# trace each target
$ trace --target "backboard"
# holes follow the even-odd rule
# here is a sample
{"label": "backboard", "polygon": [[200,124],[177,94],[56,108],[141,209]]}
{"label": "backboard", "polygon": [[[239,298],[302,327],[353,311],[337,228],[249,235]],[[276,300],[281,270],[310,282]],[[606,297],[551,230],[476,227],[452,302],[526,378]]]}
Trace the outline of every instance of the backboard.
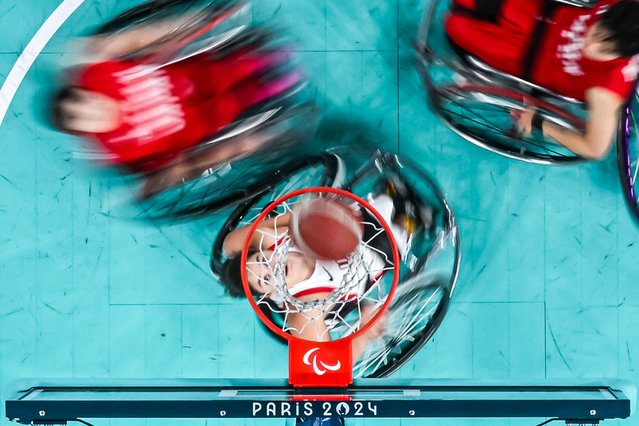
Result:
{"label": "backboard", "polygon": [[547,382],[540,384],[513,384],[455,380],[361,379],[346,388],[303,389],[291,387],[286,380],[248,379],[223,380],[182,379],[162,381],[114,381],[92,382],[67,381],[31,383],[23,382],[15,385],[16,392],[6,400],[6,414],[9,419],[24,424],[34,423],[61,424],[78,419],[122,418],[277,418],[316,417],[445,418],[556,418],[582,424],[595,424],[604,419],[626,418],[630,415],[633,386],[620,382],[573,382],[566,384]]}

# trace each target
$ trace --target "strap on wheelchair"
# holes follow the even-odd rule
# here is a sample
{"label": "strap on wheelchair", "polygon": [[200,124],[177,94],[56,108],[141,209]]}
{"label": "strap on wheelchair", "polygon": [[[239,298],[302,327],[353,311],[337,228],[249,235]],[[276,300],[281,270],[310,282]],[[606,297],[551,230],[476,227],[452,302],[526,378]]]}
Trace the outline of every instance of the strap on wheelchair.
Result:
{"label": "strap on wheelchair", "polygon": [[537,23],[531,36],[530,43],[523,61],[522,67],[524,79],[533,82],[532,75],[536,60],[537,60],[537,53],[546,33],[546,30],[550,21],[550,18],[559,3],[551,0],[546,0],[543,5],[537,18]]}
{"label": "strap on wheelchair", "polygon": [[496,23],[504,0],[484,0],[476,3],[475,9],[471,9],[455,3],[452,6],[451,11],[456,14],[469,17],[469,18],[493,22]]}
{"label": "strap on wheelchair", "polygon": [[477,3],[477,13],[482,16],[494,22],[496,22],[503,4],[504,0],[484,0]]}

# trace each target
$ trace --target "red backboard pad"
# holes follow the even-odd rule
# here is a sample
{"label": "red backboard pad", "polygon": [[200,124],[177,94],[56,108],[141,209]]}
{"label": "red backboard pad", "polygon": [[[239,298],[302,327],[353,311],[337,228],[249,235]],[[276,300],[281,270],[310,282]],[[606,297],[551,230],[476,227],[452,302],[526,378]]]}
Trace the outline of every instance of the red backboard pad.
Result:
{"label": "red backboard pad", "polygon": [[318,342],[292,338],[289,342],[289,382],[295,387],[345,387],[353,383],[352,370],[352,351],[350,339],[343,339],[332,341]]}

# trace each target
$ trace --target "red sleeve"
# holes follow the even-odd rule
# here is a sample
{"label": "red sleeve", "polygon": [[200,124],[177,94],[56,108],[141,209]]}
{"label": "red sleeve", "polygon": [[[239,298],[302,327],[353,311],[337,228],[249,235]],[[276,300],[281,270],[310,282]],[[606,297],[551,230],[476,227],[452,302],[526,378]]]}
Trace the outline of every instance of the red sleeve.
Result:
{"label": "red sleeve", "polygon": [[639,57],[635,57],[629,60],[628,60],[614,68],[605,77],[605,79],[595,85],[595,87],[601,87],[611,91],[626,99],[631,95],[636,82],[639,69]]}

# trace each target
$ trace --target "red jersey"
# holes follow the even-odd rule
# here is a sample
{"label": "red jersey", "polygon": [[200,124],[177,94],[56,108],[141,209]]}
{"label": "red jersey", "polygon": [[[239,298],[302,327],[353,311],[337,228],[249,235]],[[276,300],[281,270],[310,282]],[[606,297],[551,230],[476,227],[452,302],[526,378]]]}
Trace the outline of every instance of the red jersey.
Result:
{"label": "red jersey", "polygon": [[113,131],[86,135],[96,140],[115,157],[115,162],[132,164],[139,163],[133,167],[147,170],[157,167],[177,153],[197,144],[205,138],[218,132],[233,121],[246,109],[263,98],[256,72],[264,67],[265,61],[242,51],[221,59],[215,60],[205,55],[200,55],[160,68],[131,60],[113,60],[90,65],[77,76],[75,84],[81,88],[108,96],[118,101],[121,113],[119,126]]}
{"label": "red jersey", "polygon": [[[593,60],[583,56],[584,37],[587,31],[598,21],[600,16],[607,8],[619,0],[602,0],[593,8],[581,8],[560,4],[548,20],[542,42],[537,51],[531,76],[533,82],[560,94],[583,100],[588,89],[598,87],[609,90],[624,98],[630,96],[639,66],[639,57],[629,58],[620,58],[608,61]],[[543,0],[505,0],[496,23],[471,18],[457,14],[450,15],[446,21],[446,30],[452,40],[462,48],[495,68],[520,77],[524,75],[523,65],[535,26],[543,4]]]}

